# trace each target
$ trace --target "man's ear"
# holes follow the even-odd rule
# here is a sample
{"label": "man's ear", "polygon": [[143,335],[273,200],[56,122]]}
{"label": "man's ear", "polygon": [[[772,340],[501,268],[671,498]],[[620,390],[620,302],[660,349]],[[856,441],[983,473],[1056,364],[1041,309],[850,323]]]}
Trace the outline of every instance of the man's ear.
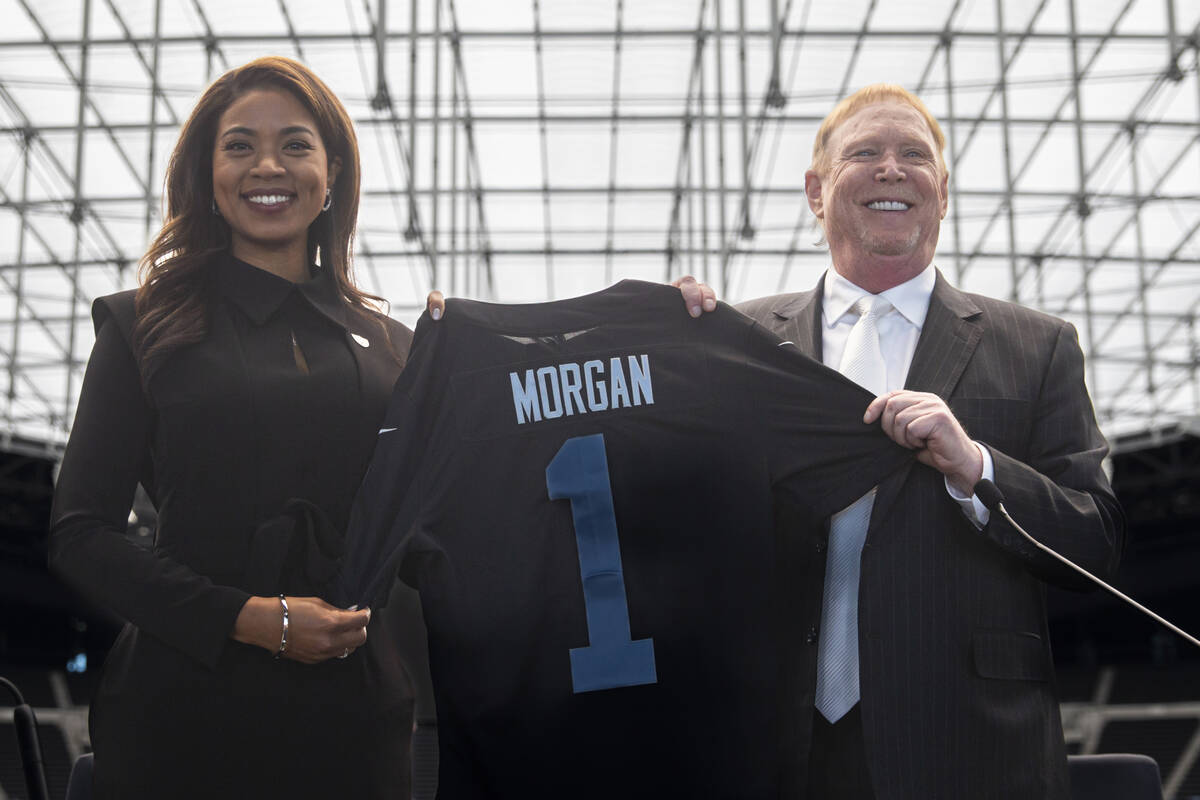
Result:
{"label": "man's ear", "polygon": [[823,221],[824,214],[823,205],[822,183],[820,177],[816,171],[811,169],[805,172],[805,191],[809,206],[813,213],[818,219]]}

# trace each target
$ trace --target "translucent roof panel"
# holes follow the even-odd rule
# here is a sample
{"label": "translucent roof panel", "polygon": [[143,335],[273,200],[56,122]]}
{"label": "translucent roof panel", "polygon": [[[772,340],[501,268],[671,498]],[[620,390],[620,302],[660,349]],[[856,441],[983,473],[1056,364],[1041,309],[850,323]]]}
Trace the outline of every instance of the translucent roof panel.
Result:
{"label": "translucent roof panel", "polygon": [[304,60],[341,97],[356,124],[364,170],[355,273],[365,288],[389,299],[393,316],[413,325],[429,289],[498,301],[539,301],[588,292],[625,277],[662,281],[690,272],[706,280],[728,301],[811,287],[829,263],[802,190],[817,126],[839,97],[872,81],[900,82],[923,97],[946,130],[952,194],[937,253],[938,268],[963,287],[1045,310],[1075,323],[1089,360],[1087,376],[1102,424],[1110,435],[1150,429],[1200,414],[1196,315],[1200,301],[1200,79],[1197,74],[1200,5],[1182,0],[915,0],[907,2],[780,0],[684,0],[497,3],[486,0],[349,0],[339,4],[318,0],[0,0],[0,353],[4,433],[61,444],[69,429],[92,336],[88,309],[94,297],[136,285],[139,259],[161,223],[163,172],[181,125],[204,87],[222,72],[260,55],[277,54]]}

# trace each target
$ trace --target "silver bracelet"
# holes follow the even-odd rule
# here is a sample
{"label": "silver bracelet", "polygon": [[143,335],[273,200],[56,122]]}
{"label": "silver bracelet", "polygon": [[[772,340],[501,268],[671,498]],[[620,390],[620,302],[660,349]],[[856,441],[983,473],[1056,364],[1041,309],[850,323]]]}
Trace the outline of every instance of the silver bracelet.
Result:
{"label": "silver bracelet", "polygon": [[280,593],[279,599],[282,610],[282,628],[280,644],[278,649],[274,655],[274,659],[279,659],[286,651],[288,643],[289,617],[289,608],[285,596]]}

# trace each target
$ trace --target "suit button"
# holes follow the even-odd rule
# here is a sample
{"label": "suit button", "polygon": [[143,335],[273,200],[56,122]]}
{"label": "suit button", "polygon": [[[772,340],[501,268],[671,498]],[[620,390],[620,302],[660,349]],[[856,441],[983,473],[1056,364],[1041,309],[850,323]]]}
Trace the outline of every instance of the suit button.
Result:
{"label": "suit button", "polygon": [[808,644],[815,644],[818,640],[818,632],[816,626],[811,626],[807,632],[805,638],[805,642]]}
{"label": "suit button", "polygon": [[815,549],[818,554],[824,553],[826,549],[826,542],[823,540],[818,540],[815,546]]}

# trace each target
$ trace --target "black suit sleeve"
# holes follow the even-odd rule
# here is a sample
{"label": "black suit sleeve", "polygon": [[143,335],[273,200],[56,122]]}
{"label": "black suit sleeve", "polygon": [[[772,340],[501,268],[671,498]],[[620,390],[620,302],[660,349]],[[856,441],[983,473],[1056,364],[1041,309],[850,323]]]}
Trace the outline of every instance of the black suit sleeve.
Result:
{"label": "black suit sleeve", "polygon": [[52,511],[49,550],[50,567],[69,584],[143,630],[205,664],[215,666],[237,616],[249,595],[236,588],[218,585],[181,564],[137,545],[126,537],[127,519],[138,480],[148,471],[152,413],[146,402],[134,357],[115,318],[102,321],[83,382],[73,430],[59,472]]}
{"label": "black suit sleeve", "polygon": [[[1073,327],[1062,322],[1033,412],[1026,459],[1019,460],[984,441],[993,456],[996,483],[1006,495],[1006,506],[1017,521],[1038,540],[1096,575],[1109,576],[1116,570],[1124,544],[1124,517],[1101,466],[1109,448],[1098,428],[1084,381],[1084,359]],[[1069,586],[1091,587],[1082,578],[1032,547],[999,514],[992,514],[985,532],[990,538],[1029,561],[1040,577]]]}

